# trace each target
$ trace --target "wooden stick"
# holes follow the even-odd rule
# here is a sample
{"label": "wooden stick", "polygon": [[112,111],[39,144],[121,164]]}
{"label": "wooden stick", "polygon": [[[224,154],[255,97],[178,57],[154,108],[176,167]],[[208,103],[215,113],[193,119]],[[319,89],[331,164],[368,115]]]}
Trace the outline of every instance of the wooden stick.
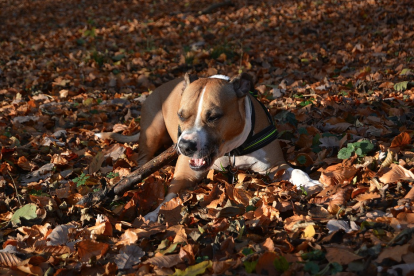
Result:
{"label": "wooden stick", "polygon": [[206,14],[208,14],[212,12],[216,9],[225,6],[234,6],[234,4],[229,0],[226,1],[217,3],[211,5],[205,9],[201,11],[200,12],[201,15]]}
{"label": "wooden stick", "polygon": [[122,179],[115,185],[112,187],[113,188],[109,191],[110,195],[112,190],[116,195],[121,195],[126,191],[132,188],[135,184],[139,182],[164,166],[168,164],[177,158],[178,154],[175,148],[175,145],[172,146],[145,164],[141,167],[130,174],[126,177]]}
{"label": "wooden stick", "polygon": [[164,166],[175,160],[179,156],[175,148],[175,145],[172,146],[145,164],[141,167],[131,173],[126,177],[122,179],[117,183],[109,190],[106,186],[103,191],[99,191],[94,193],[88,193],[87,195],[83,196],[81,200],[77,202],[77,204],[89,207],[99,203],[104,205],[110,202],[114,199],[115,195],[121,195],[125,192],[133,187],[137,183],[141,181]]}

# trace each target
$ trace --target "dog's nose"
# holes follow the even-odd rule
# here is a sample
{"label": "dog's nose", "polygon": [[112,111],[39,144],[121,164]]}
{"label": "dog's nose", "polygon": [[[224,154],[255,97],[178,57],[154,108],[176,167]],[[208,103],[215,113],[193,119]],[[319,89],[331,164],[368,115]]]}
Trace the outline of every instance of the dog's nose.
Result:
{"label": "dog's nose", "polygon": [[195,141],[189,140],[181,139],[179,143],[179,145],[181,153],[187,156],[190,156],[196,152],[197,148],[197,144]]}

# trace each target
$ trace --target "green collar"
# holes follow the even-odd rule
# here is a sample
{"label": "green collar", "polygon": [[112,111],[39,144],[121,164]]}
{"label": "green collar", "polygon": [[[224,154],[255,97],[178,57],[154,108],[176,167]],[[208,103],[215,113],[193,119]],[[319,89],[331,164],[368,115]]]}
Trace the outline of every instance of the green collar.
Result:
{"label": "green collar", "polygon": [[252,128],[245,142],[240,146],[233,150],[229,152],[230,155],[239,156],[246,155],[255,151],[267,145],[277,138],[278,134],[277,130],[274,124],[272,117],[265,106],[254,96],[258,95],[252,93],[255,100],[258,101],[265,112],[270,125],[259,132],[255,134],[253,134],[255,123],[255,113],[251,98],[249,95],[249,100],[251,112],[251,124]]}

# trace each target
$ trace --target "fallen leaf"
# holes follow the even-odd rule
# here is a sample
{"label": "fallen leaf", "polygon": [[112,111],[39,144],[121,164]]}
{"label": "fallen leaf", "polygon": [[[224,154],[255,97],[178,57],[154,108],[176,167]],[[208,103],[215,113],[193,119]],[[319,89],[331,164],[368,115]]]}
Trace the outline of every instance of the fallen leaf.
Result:
{"label": "fallen leaf", "polygon": [[172,275],[179,276],[194,276],[199,275],[205,273],[206,270],[212,267],[212,261],[208,260],[209,261],[204,261],[198,264],[191,266],[187,268],[183,271],[179,269],[176,269],[175,273]]}
{"label": "fallen leaf", "polygon": [[313,237],[316,233],[316,232],[313,225],[307,225],[302,234],[302,237],[305,239],[312,239]]}
{"label": "fallen leaf", "polygon": [[114,261],[118,267],[118,269],[128,269],[132,268],[132,266],[137,264],[140,263],[141,257],[145,256],[145,252],[138,246],[131,244],[133,245],[127,245],[120,249],[119,254],[118,254],[114,257]]}
{"label": "fallen leaf", "polygon": [[386,184],[390,183],[394,183],[401,180],[409,180],[414,181],[414,174],[400,165],[394,164],[393,164],[388,168],[384,168],[383,170],[383,174],[379,179],[382,183]]}
{"label": "fallen leaf", "polygon": [[164,267],[169,268],[174,266],[182,262],[181,258],[180,260],[179,254],[174,254],[170,255],[160,255],[150,258],[143,263],[146,264],[151,264],[160,267]]}
{"label": "fallen leaf", "polygon": [[164,216],[166,222],[170,225],[175,225],[179,223],[181,221],[182,217],[181,213],[181,209],[183,205],[182,200],[178,197],[172,199],[163,205],[160,210],[159,214]]}
{"label": "fallen leaf", "polygon": [[10,253],[0,252],[0,266],[7,267],[16,267],[17,264],[21,262],[21,259],[16,256],[15,255]]}
{"label": "fallen leaf", "polygon": [[74,228],[76,227],[73,225],[59,225],[53,229],[51,233],[47,236],[48,242],[47,240],[47,245],[50,246],[66,245],[69,239],[68,240],[69,229]]}
{"label": "fallen leaf", "polygon": [[345,248],[335,247],[329,247],[325,246],[326,252],[327,250],[326,258],[330,263],[336,262],[342,265],[347,265],[352,262],[358,260],[362,259],[364,257],[358,256],[358,255],[351,252]]}
{"label": "fallen leaf", "polygon": [[403,132],[401,133],[395,137],[394,138],[391,143],[391,148],[402,147],[410,143],[411,139],[410,135],[406,132]]}
{"label": "fallen leaf", "polygon": [[257,274],[264,275],[277,275],[277,272],[275,267],[273,263],[277,256],[279,255],[274,252],[268,251],[267,251],[260,256],[257,262],[256,267],[255,269]]}
{"label": "fallen leaf", "polygon": [[345,166],[341,163],[339,164],[333,165],[323,170],[319,180],[323,184],[328,186],[333,185],[343,184],[346,181],[350,182],[358,171],[359,170],[352,166]]}
{"label": "fallen leaf", "polygon": [[83,240],[78,243],[77,244],[77,251],[81,262],[87,262],[89,261],[91,257],[95,257],[98,259],[102,258],[105,255],[109,248],[109,245],[105,243],[95,242],[91,240]]}
{"label": "fallen leaf", "polygon": [[384,248],[378,257],[376,261],[376,262],[381,263],[382,263],[384,259],[389,259],[393,260],[397,262],[401,262],[402,258],[402,256],[408,253],[411,245],[409,244],[405,244],[403,245],[396,245],[398,246]]}

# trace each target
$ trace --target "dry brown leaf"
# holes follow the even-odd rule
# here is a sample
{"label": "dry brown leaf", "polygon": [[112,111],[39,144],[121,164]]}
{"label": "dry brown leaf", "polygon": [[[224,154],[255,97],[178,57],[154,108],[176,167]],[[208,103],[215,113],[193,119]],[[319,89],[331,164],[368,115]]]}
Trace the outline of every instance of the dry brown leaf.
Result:
{"label": "dry brown leaf", "polygon": [[395,183],[401,180],[414,180],[414,174],[400,165],[395,164],[391,164],[390,168],[384,168],[382,171],[383,175],[378,179],[383,183],[386,184],[391,183]]}
{"label": "dry brown leaf", "polygon": [[207,206],[214,200],[218,199],[221,194],[222,194],[222,190],[218,187],[220,186],[216,184],[217,185],[214,185],[212,189],[208,195],[204,196],[204,197],[203,201],[200,202],[200,206],[202,207],[206,207]]}
{"label": "dry brown leaf", "polygon": [[217,208],[218,206],[223,207],[225,205],[226,201],[226,195],[224,191],[222,191],[222,192],[219,196],[219,198],[211,201],[206,207],[209,208]]}
{"label": "dry brown leaf", "polygon": [[357,172],[359,170],[352,166],[345,166],[341,163],[342,164],[338,164],[330,166],[323,170],[322,168],[322,173],[319,180],[322,183],[327,186],[334,185],[342,184],[347,181],[347,182],[351,182],[351,181]]}
{"label": "dry brown leaf", "polygon": [[195,263],[194,245],[188,244],[184,246],[181,246],[180,248],[179,255],[180,259],[184,261],[187,265],[191,265]]}
{"label": "dry brown leaf", "polygon": [[257,274],[264,275],[277,275],[277,271],[273,263],[275,259],[279,256],[276,252],[267,251],[260,256],[257,262],[256,267],[255,269]]}
{"label": "dry brown leaf", "polygon": [[396,245],[398,246],[384,248],[378,257],[376,261],[379,263],[380,263],[385,259],[391,259],[397,262],[401,262],[402,258],[402,256],[408,253],[411,245],[409,244],[405,244],[403,245]]}
{"label": "dry brown leaf", "polygon": [[145,254],[145,253],[139,246],[131,244],[132,245],[127,245],[120,249],[119,254],[118,254],[114,257],[114,261],[119,269],[129,269],[133,267],[131,266],[138,264],[141,260],[141,256],[142,258]]}
{"label": "dry brown leaf", "polygon": [[238,181],[235,186],[235,188],[240,189],[246,189],[248,185],[247,181],[252,179],[251,178],[250,175],[245,173],[238,173],[237,176]]}
{"label": "dry brown leaf", "polygon": [[170,225],[175,225],[179,223],[181,221],[182,217],[181,213],[181,209],[183,205],[182,200],[178,197],[172,199],[163,205],[160,210],[159,214],[163,215],[166,222]]}
{"label": "dry brown leaf", "polygon": [[159,267],[163,267],[170,268],[182,262],[182,261],[180,258],[179,254],[164,255],[160,254],[154,257],[150,258],[143,263],[146,264],[151,264]]}
{"label": "dry brown leaf", "polygon": [[258,218],[266,217],[267,218],[271,221],[278,220],[280,212],[275,208],[271,206],[267,205],[264,202],[260,205],[256,207],[258,207],[254,212],[255,217]]}
{"label": "dry brown leaf", "polygon": [[274,243],[272,239],[268,237],[264,243],[263,242],[262,247],[269,251],[275,251],[275,247]]}
{"label": "dry brown leaf", "polygon": [[0,252],[0,266],[9,267],[15,267],[18,263],[22,262],[20,261],[22,260],[13,254],[4,252]]}
{"label": "dry brown leaf", "polygon": [[228,260],[222,261],[213,261],[212,270],[213,268],[214,273],[218,275],[223,274],[231,268],[236,266],[236,261],[227,259]]}
{"label": "dry brown leaf", "polygon": [[167,230],[167,235],[173,237],[173,243],[179,243],[183,242],[187,243],[187,235],[185,229],[183,225],[176,225],[169,227]]}
{"label": "dry brown leaf", "polygon": [[67,159],[61,155],[59,154],[55,154],[52,156],[51,163],[52,163],[56,165],[58,165],[63,166],[68,164],[69,163]]}
{"label": "dry brown leaf", "polygon": [[247,206],[249,205],[249,201],[251,197],[248,191],[247,191],[243,189],[239,189],[235,188],[233,191],[233,195],[234,199],[236,202],[244,205]]}
{"label": "dry brown leaf", "polygon": [[347,265],[352,262],[364,258],[360,256],[351,252],[350,253],[350,249],[337,247],[329,247],[325,246],[326,252],[327,250],[326,259],[330,262],[336,262],[342,265]]}
{"label": "dry brown leaf", "polygon": [[225,185],[226,194],[229,198],[230,200],[234,200],[234,186],[233,186],[226,182]]}
{"label": "dry brown leaf", "polygon": [[365,194],[361,194],[356,197],[356,200],[363,202],[362,201],[372,200],[371,199],[381,198],[381,196],[377,193],[363,193]]}
{"label": "dry brown leaf", "polygon": [[391,148],[402,147],[410,143],[411,139],[410,135],[406,132],[403,132],[401,133],[395,137],[394,138],[391,143]]}
{"label": "dry brown leaf", "polygon": [[113,232],[112,226],[110,222],[109,221],[105,221],[94,226],[88,228],[92,235],[97,235],[112,236]]}
{"label": "dry brown leaf", "polygon": [[39,275],[43,275],[44,272],[41,266],[42,264],[46,262],[46,259],[41,256],[34,256],[22,261],[18,264],[17,265],[17,269],[19,269],[19,270],[30,274]]}
{"label": "dry brown leaf", "polygon": [[409,224],[414,224],[414,213],[410,213],[403,212],[399,213],[396,217],[397,219],[401,221],[401,220],[404,221]]}
{"label": "dry brown leaf", "polygon": [[95,257],[99,259],[105,255],[109,248],[109,245],[105,243],[95,242],[91,240],[84,240],[77,243],[77,251],[81,262],[85,262],[89,261],[91,257]]}
{"label": "dry brown leaf", "polygon": [[38,168],[38,166],[33,162],[29,162],[31,161],[27,160],[25,156],[20,156],[17,162],[17,165],[23,169],[23,170],[32,171]]}
{"label": "dry brown leaf", "polygon": [[133,244],[137,242],[138,240],[139,235],[136,233],[131,229],[127,229],[121,236],[118,242],[117,241],[117,245],[124,244],[124,245]]}
{"label": "dry brown leaf", "polygon": [[35,245],[35,252],[40,253],[38,254],[44,253],[48,253],[54,256],[59,256],[64,254],[71,253],[73,250],[67,246],[62,245],[60,246],[48,246],[45,244],[43,245]]}
{"label": "dry brown leaf", "polygon": [[51,207],[55,209],[58,208],[56,201],[52,198],[47,196],[40,196],[30,195],[30,198],[31,202],[35,203],[39,206],[43,208],[44,208],[47,206],[53,206]]}
{"label": "dry brown leaf", "polygon": [[88,171],[90,175],[94,174],[96,172],[101,168],[102,164],[105,159],[105,157],[102,151],[99,151],[94,157],[91,162],[89,166],[89,167]]}

